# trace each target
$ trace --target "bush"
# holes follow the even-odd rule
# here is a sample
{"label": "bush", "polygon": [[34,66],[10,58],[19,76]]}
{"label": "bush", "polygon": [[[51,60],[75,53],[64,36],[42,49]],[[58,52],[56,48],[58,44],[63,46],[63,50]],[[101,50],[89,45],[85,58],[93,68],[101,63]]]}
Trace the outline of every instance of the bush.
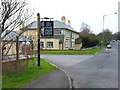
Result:
{"label": "bush", "polygon": [[99,43],[98,39],[96,39],[96,36],[91,34],[86,36],[84,35],[80,36],[80,37],[82,40],[82,46],[85,48],[92,47],[98,45]]}

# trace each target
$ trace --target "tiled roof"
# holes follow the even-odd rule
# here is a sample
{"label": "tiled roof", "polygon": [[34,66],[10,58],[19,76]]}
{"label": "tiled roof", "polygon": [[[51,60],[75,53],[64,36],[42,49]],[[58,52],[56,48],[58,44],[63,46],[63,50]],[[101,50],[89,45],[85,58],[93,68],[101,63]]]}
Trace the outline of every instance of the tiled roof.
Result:
{"label": "tiled roof", "polygon": [[[11,31],[11,32],[9,30],[6,30],[6,32],[2,33],[2,39],[3,39],[3,41],[9,41],[9,40],[12,40],[15,41],[16,40],[16,36],[19,36],[15,31]],[[30,41],[31,42],[31,40],[28,38],[24,36],[21,36],[19,37],[19,41],[23,42],[22,41],[25,41],[26,42],[26,41]],[[9,34],[6,35],[5,37],[4,36],[6,33],[9,33]],[[10,33],[9,32],[10,32]],[[4,38],[3,37],[4,37]]]}
{"label": "tiled roof", "polygon": [[[18,36],[18,35],[15,31],[11,31],[11,32],[8,30],[6,30],[6,31],[1,34],[3,35],[1,35],[3,40],[16,40],[16,36]],[[5,34],[8,33],[7,35]],[[6,35],[6,36],[5,37],[5,35]]]}
{"label": "tiled roof", "polygon": [[[57,20],[55,20],[54,23],[54,28],[63,28],[76,32],[75,29],[74,29],[70,26],[64,23]],[[27,29],[36,29],[37,27],[37,21],[35,21],[33,22],[24,28]]]}
{"label": "tiled roof", "polygon": [[72,27],[64,23],[57,20],[55,21],[54,22],[54,28],[65,28],[69,30],[75,31]]}

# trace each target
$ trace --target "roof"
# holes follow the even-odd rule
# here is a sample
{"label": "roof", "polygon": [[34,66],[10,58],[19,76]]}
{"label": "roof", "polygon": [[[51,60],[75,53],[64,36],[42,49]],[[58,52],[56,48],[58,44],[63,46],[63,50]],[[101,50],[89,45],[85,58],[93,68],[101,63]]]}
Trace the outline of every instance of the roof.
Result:
{"label": "roof", "polygon": [[54,22],[54,28],[65,28],[69,30],[75,31],[75,29],[74,29],[70,26],[64,23],[57,20],[55,21]]}
{"label": "roof", "polygon": [[33,41],[25,36],[20,36],[19,39],[20,42],[27,42],[27,41],[31,42]]}
{"label": "roof", "polygon": [[[5,41],[6,40],[16,40],[16,36],[18,36],[18,35],[15,31],[11,31],[7,30],[6,31],[1,34],[3,35],[1,35],[3,40]],[[5,34],[8,33],[7,35]],[[6,35],[6,36],[5,37],[5,35]]]}
{"label": "roof", "polygon": [[[8,30],[7,30],[3,33],[2,34],[3,41],[7,41],[11,40],[15,41],[16,40],[16,36],[19,36],[15,31],[11,31],[11,32]],[[19,40],[20,42],[25,41],[25,42],[28,41],[33,41],[28,38],[24,36],[21,36],[20,35]],[[5,37],[3,36],[7,33],[8,33]],[[10,32],[10,33],[9,34],[9,32]],[[3,37],[4,37],[4,38],[3,39]]]}
{"label": "roof", "polygon": [[[54,28],[64,28],[71,31],[75,32],[79,33],[76,31],[74,31],[76,30],[71,27],[71,26],[57,20],[55,20],[54,23]],[[33,22],[24,28],[27,29],[37,29],[37,21],[35,21]]]}

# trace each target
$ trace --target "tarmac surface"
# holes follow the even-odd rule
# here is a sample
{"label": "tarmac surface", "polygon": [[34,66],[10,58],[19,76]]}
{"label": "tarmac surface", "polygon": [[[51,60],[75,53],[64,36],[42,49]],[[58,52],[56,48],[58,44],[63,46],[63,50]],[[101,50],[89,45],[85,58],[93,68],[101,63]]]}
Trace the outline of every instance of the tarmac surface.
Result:
{"label": "tarmac surface", "polygon": [[96,55],[42,55],[42,58],[52,63],[53,63],[64,70],[69,76],[70,77],[72,78],[73,82],[73,86],[76,88],[118,88],[118,53],[117,49],[114,48],[114,45],[112,49],[105,49],[107,50],[101,52]]}
{"label": "tarmac surface", "polygon": [[62,70],[58,69],[56,70],[55,70],[46,75],[42,76],[40,79],[32,81],[33,82],[26,87],[27,88],[68,88],[69,86],[69,80],[67,76]]}

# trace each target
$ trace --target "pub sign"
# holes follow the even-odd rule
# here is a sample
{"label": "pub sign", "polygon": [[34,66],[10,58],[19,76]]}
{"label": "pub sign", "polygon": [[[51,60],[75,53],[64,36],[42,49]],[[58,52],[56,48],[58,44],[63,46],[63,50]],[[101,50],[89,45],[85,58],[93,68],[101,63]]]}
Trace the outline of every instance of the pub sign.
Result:
{"label": "pub sign", "polygon": [[41,36],[45,37],[49,36],[47,37],[54,36],[54,30],[53,32],[54,26],[53,28],[54,24],[53,21],[41,21]]}

